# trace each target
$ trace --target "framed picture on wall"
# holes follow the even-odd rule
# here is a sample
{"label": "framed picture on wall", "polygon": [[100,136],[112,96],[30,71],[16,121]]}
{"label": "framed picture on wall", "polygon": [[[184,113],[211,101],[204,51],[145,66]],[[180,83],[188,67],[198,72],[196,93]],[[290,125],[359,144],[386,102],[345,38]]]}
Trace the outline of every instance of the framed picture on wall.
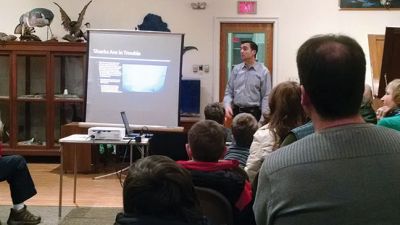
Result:
{"label": "framed picture on wall", "polygon": [[400,8],[400,0],[339,0],[339,5],[341,9],[383,9]]}

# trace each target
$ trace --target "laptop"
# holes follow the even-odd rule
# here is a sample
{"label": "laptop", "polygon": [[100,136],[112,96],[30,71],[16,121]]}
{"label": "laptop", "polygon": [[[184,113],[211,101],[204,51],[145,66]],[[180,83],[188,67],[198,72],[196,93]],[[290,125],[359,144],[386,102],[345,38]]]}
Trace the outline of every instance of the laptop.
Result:
{"label": "laptop", "polygon": [[123,111],[121,112],[120,112],[122,119],[125,129],[126,133],[125,137],[137,137],[141,135],[138,133],[134,133],[134,131],[130,128],[128,120],[125,112]]}

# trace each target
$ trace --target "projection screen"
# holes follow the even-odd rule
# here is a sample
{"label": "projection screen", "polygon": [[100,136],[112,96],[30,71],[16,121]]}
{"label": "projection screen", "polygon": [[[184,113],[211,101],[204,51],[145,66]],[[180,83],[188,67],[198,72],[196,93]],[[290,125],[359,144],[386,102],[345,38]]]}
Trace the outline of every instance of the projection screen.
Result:
{"label": "projection screen", "polygon": [[181,69],[182,53],[184,34],[158,32],[115,30],[90,30],[88,44],[88,65],[86,111],[85,122],[114,123],[122,123],[120,112],[125,111],[131,124],[139,125],[178,126],[179,120],[179,88],[181,77]]}

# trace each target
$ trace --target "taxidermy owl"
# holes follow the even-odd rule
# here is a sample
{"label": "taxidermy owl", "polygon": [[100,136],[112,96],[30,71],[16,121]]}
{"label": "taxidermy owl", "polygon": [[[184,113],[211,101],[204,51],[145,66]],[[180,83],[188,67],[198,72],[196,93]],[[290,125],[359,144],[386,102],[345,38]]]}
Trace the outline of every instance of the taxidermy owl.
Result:
{"label": "taxidermy owl", "polygon": [[[63,10],[61,6],[54,2],[53,3],[59,7],[61,15],[62,24],[65,30],[69,32],[70,33],[66,35],[62,38],[64,39],[71,42],[78,42],[86,40],[84,33],[81,29],[83,24],[82,24],[85,13],[87,8],[92,1],[92,0],[87,3],[79,14],[78,20],[74,21],[73,22],[64,10]],[[85,25],[88,23],[84,24]]]}

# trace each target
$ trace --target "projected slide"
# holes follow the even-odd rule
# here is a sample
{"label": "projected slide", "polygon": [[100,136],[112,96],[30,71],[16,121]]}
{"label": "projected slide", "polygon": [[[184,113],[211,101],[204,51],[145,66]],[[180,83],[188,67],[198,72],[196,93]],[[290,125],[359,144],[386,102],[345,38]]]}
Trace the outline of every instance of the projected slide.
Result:
{"label": "projected slide", "polygon": [[136,92],[158,92],[163,88],[167,71],[167,66],[149,65],[124,64],[123,64],[122,69],[122,87],[123,91]]}
{"label": "projected slide", "polygon": [[141,125],[178,126],[179,118],[179,102],[182,59],[182,53],[184,34],[161,32],[150,32],[119,30],[89,30],[88,53],[88,66],[85,122],[121,123],[120,111],[125,111],[134,123]]}

